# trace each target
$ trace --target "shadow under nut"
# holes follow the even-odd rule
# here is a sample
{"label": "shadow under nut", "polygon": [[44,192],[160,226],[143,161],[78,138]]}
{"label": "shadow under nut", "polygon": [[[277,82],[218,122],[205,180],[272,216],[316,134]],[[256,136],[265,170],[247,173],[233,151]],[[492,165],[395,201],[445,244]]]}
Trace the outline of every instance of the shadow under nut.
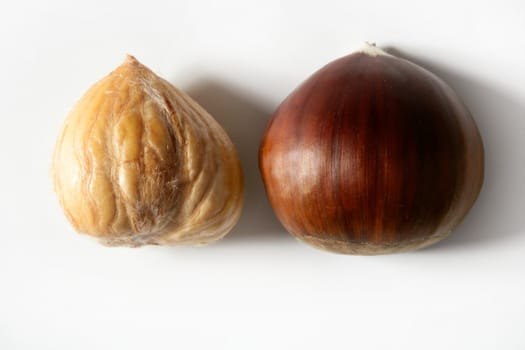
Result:
{"label": "shadow under nut", "polygon": [[187,95],[156,75],[130,55],[121,66],[89,89],[69,114],[57,143],[52,166],[55,190],[66,215],[74,227],[80,232],[98,237],[104,244],[136,246],[148,244],[205,244],[219,239],[228,233],[238,220],[242,206],[243,182],[241,167],[235,148],[226,133],[208,113]]}

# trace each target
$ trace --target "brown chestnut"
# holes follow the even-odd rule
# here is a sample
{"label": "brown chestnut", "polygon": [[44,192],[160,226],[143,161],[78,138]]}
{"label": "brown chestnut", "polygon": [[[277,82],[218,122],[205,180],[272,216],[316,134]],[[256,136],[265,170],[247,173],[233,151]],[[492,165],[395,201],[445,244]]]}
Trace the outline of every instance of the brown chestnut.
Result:
{"label": "brown chestnut", "polygon": [[370,255],[406,251],[425,247],[446,237],[459,223],[474,203],[482,186],[484,161],[482,140],[470,113],[450,87],[434,74],[411,62],[388,54],[373,45],[368,45],[362,50],[331,62],[311,76],[282,102],[269,123],[260,147],[259,164],[268,197],[280,221],[292,235],[316,247],[339,253]]}

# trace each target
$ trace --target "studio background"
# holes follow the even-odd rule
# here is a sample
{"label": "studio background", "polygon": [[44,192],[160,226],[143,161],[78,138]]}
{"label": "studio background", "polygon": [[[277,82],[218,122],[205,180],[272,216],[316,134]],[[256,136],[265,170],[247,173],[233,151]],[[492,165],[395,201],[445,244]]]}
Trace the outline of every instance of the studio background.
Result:
{"label": "studio background", "polygon": [[[1,220],[0,267],[0,349],[349,349],[525,349],[525,65],[525,4],[521,1],[292,1],[99,1],[31,0],[0,3],[0,160],[0,216]],[[452,236],[434,246],[414,253],[375,257],[343,256],[316,250],[293,239],[279,224],[267,202],[257,168],[257,151],[262,132],[274,109],[295,87],[321,66],[360,47],[364,41],[371,41],[434,72],[453,87],[471,111],[483,137],[486,158],[485,182],[477,203]],[[49,171],[54,144],[66,115],[78,98],[95,82],[117,67],[129,52],[161,76],[187,92],[223,125],[240,152],[246,181],[245,207],[240,222],[224,240],[203,248],[176,247],[108,248],[75,233],[65,218],[54,195]]]}

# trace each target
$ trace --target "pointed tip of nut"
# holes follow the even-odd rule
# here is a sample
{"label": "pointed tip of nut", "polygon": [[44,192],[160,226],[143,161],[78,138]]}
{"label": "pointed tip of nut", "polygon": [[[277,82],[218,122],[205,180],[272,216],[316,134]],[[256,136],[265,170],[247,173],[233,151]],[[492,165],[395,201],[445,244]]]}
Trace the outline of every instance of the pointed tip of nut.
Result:
{"label": "pointed tip of nut", "polygon": [[126,54],[126,57],[124,61],[124,64],[138,64],[140,63],[134,56],[130,54]]}
{"label": "pointed tip of nut", "polygon": [[376,56],[381,55],[392,56],[380,48],[376,46],[375,42],[371,42],[365,41],[364,45],[356,52],[367,54],[367,55],[375,57]]}
{"label": "pointed tip of nut", "polygon": [[150,71],[148,67],[145,66],[131,54],[127,54],[123,62],[122,63],[114,72],[118,72],[120,74],[124,74],[124,72],[126,72],[125,74],[145,74],[145,73]]}

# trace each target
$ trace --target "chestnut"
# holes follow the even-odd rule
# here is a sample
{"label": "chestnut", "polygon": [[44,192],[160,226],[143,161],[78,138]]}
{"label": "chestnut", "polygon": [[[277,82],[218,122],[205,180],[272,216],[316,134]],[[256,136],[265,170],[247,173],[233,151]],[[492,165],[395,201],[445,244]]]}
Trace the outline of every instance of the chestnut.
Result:
{"label": "chestnut", "polygon": [[157,75],[131,55],[118,68],[92,86],[73,107],[58,138],[52,162],[52,173],[55,191],[66,217],[77,231],[95,238],[101,243],[110,246],[179,245],[204,245],[221,239],[235,226],[241,214],[244,189],[241,165],[236,149],[225,131],[213,117],[185,93]]}
{"label": "chestnut", "polygon": [[307,79],[281,103],[268,124],[260,146],[259,165],[269,200],[280,221],[293,236],[316,247],[339,253],[369,255],[408,251],[431,245],[446,237],[460,222],[475,202],[483,182],[484,155],[480,134],[468,110],[449,86],[434,74],[413,63],[386,53],[373,45],[367,44],[364,49],[331,62]]}

